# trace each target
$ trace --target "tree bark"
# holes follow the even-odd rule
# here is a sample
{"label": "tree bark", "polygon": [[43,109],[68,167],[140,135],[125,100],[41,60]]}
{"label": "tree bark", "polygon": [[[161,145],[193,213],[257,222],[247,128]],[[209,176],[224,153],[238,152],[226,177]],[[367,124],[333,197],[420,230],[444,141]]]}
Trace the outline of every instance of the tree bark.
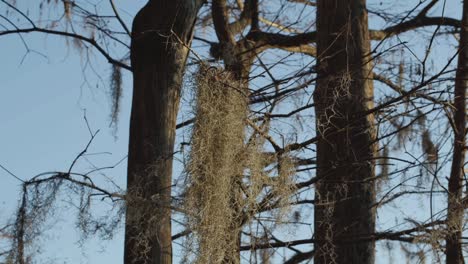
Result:
{"label": "tree bark", "polygon": [[461,28],[457,70],[455,80],[455,92],[454,105],[455,109],[454,118],[454,141],[453,158],[450,175],[448,189],[447,228],[448,233],[446,239],[446,264],[459,264],[464,263],[462,248],[463,215],[464,209],[462,202],[463,182],[463,170],[465,159],[465,147],[466,141],[465,137],[466,129],[466,90],[468,86],[468,3],[464,0],[463,7],[463,12]]}
{"label": "tree bark", "polygon": [[320,179],[316,185],[315,212],[315,264],[342,263],[374,264],[375,245],[373,241],[355,243],[351,242],[355,238],[372,234],[375,228],[375,210],[371,207],[375,200],[374,163],[375,143],[374,119],[372,115],[365,116],[361,113],[373,107],[373,89],[370,56],[370,44],[366,6],[366,0],[319,0],[317,6],[317,31],[318,79],[314,97],[316,108],[316,127],[319,138],[317,145],[317,175]]}
{"label": "tree bark", "polygon": [[171,219],[171,187],[172,165],[176,123],[183,75],[190,44],[193,36],[193,29],[197,14],[202,4],[202,0],[150,0],[139,12],[133,21],[131,51],[131,56],[134,84],[130,126],[127,186],[127,205],[124,260],[125,264],[135,263],[140,264],[154,263],[168,264],[172,263]]}

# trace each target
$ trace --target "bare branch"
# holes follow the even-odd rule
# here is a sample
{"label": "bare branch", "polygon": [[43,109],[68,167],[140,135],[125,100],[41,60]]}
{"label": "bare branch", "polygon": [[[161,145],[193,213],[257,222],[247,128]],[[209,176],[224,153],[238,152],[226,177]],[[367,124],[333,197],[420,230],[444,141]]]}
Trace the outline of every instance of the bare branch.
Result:
{"label": "bare branch", "polygon": [[0,36],[5,35],[17,34],[22,33],[27,33],[38,32],[53,35],[69,37],[77,39],[85,42],[90,44],[94,47],[106,58],[109,63],[116,65],[122,68],[127,70],[132,71],[131,67],[124,63],[119,60],[112,58],[108,52],[102,47],[98,44],[94,38],[90,38],[77,34],[68,32],[53,30],[43,28],[35,27],[30,28],[26,28],[22,29],[10,30],[0,31]]}

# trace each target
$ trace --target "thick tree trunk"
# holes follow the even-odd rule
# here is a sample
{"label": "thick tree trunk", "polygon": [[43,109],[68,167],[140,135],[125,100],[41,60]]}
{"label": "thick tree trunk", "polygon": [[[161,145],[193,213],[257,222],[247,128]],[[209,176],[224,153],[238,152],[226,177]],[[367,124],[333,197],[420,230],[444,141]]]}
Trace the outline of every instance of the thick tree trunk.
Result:
{"label": "thick tree trunk", "polygon": [[171,182],[173,153],[176,121],[183,75],[188,52],[188,47],[192,39],[194,25],[198,11],[201,6],[201,0],[152,0],[138,13],[133,22],[132,36],[131,55],[134,83],[130,130],[127,189],[128,187],[124,262],[126,264],[135,263],[139,264],[156,263],[168,264],[172,263],[171,219]]}
{"label": "thick tree trunk", "polygon": [[375,135],[372,115],[364,116],[363,112],[373,107],[373,89],[369,51],[370,45],[366,4],[366,0],[319,0],[317,8],[317,28],[318,80],[314,96],[317,119],[316,130],[320,138],[317,144],[317,175],[320,179],[316,187],[315,228],[315,264],[341,263],[369,264],[374,263],[375,242],[357,242],[353,240],[373,233],[375,228],[375,211],[372,207],[375,200],[374,165],[373,159],[375,151],[374,139]]}
{"label": "thick tree trunk", "polygon": [[463,9],[462,26],[460,36],[460,40],[458,60],[458,65],[455,82],[455,95],[454,104],[455,108],[454,121],[455,125],[454,136],[454,145],[452,166],[449,181],[448,195],[447,224],[448,234],[446,238],[446,264],[459,264],[464,263],[462,248],[463,215],[464,211],[462,202],[463,182],[463,168],[465,160],[465,147],[466,141],[465,137],[466,125],[466,92],[468,85],[468,3],[464,0]]}

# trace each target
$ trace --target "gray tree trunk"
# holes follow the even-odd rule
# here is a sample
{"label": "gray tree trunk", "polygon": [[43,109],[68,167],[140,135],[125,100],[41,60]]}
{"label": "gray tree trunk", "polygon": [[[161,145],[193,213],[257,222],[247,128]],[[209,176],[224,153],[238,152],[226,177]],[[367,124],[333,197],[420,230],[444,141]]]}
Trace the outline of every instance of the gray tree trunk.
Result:
{"label": "gray tree trunk", "polygon": [[455,81],[455,94],[454,105],[455,109],[454,118],[454,140],[453,159],[449,181],[448,192],[447,225],[448,233],[446,240],[446,264],[459,264],[464,263],[462,248],[462,241],[463,221],[464,205],[462,204],[463,182],[463,170],[465,159],[465,150],[466,140],[465,136],[466,126],[466,90],[468,86],[468,3],[464,0],[463,9],[462,25],[461,29],[458,59],[458,64]]}
{"label": "gray tree trunk", "polygon": [[373,233],[375,228],[375,211],[372,207],[375,200],[374,163],[375,143],[374,119],[372,115],[362,115],[365,111],[373,107],[373,89],[370,56],[370,45],[366,4],[366,0],[319,0],[317,8],[317,60],[318,80],[314,95],[316,115],[316,127],[319,138],[317,145],[317,175],[320,179],[316,187],[315,224],[315,264],[341,263],[368,264],[374,263],[375,245],[373,241],[359,242],[353,240]]}
{"label": "gray tree trunk", "polygon": [[131,55],[134,83],[130,130],[129,152],[128,156],[127,205],[124,260],[125,264],[135,263],[140,264],[172,264],[171,217],[171,185],[172,167],[176,120],[179,105],[181,85],[187,57],[189,51],[187,47],[191,42],[193,35],[193,29],[197,14],[202,4],[202,0],[151,0],[140,11],[134,19],[132,33]]}

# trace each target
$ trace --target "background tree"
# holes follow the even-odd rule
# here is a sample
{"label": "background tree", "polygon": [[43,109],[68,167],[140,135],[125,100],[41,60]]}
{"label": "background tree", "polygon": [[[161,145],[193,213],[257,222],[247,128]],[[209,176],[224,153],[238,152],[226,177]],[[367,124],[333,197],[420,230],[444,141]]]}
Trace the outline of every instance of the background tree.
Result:
{"label": "background tree", "polygon": [[462,26],[460,32],[460,43],[458,49],[458,64],[455,78],[454,97],[453,134],[454,132],[453,157],[450,177],[448,181],[448,185],[447,226],[448,232],[446,240],[446,263],[464,263],[464,258],[462,250],[462,237],[464,222],[464,203],[462,199],[463,195],[464,168],[466,144],[466,91],[468,87],[467,83],[468,77],[468,53],[467,49],[468,43],[468,3],[463,0],[463,5]]}

